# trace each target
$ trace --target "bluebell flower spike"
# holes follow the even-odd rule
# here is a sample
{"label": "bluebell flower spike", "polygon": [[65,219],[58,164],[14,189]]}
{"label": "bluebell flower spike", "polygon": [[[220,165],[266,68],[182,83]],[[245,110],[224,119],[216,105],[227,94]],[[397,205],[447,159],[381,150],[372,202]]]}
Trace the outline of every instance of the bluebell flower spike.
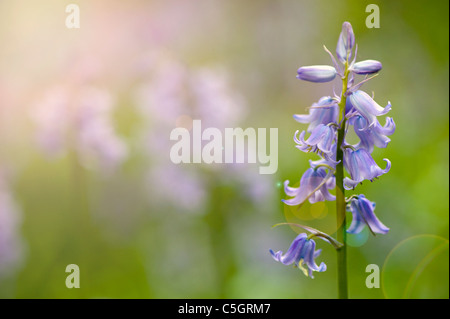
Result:
{"label": "bluebell flower spike", "polygon": [[[294,135],[295,146],[302,151],[316,153],[321,157],[316,160],[309,160],[310,167],[304,172],[298,187],[290,187],[288,179],[284,183],[284,190],[289,199],[281,200],[287,205],[300,207],[307,200],[312,204],[327,200],[333,201],[339,196],[336,207],[338,219],[345,216],[346,210],[352,214],[352,223],[346,231],[346,225],[341,226],[337,233],[337,240],[324,233],[304,225],[296,225],[311,233],[310,237],[303,233],[297,236],[286,253],[270,251],[274,259],[286,265],[293,264],[304,272],[306,276],[312,277],[314,272],[326,271],[326,264],[317,265],[315,261],[321,250],[315,250],[316,243],[311,238],[318,237],[332,244],[338,250],[338,260],[339,294],[340,298],[348,298],[346,279],[344,231],[353,234],[360,233],[366,226],[374,234],[386,234],[390,230],[375,215],[375,203],[370,201],[363,195],[354,195],[344,201],[344,192],[337,191],[336,196],[329,192],[333,189],[353,190],[360,183],[366,180],[373,181],[390,170],[391,162],[385,158],[386,166],[383,170],[375,161],[371,155],[375,147],[386,148],[391,141],[389,137],[395,132],[396,126],[392,117],[386,117],[384,126],[379,118],[392,110],[390,101],[384,108],[374,101],[374,97],[361,90],[361,86],[376,77],[382,69],[381,61],[369,59],[357,62],[358,46],[350,23],[344,21],[336,48],[337,60],[324,45],[325,51],[330,55],[333,66],[318,65],[301,67],[297,71],[297,79],[319,83],[333,81],[338,75],[342,81],[342,90],[339,95],[333,90],[333,97],[325,96],[309,108],[309,114],[295,114],[294,118],[298,123],[309,124],[307,130],[297,130]],[[353,146],[349,144],[346,136],[351,126],[359,139]],[[344,178],[343,168],[350,175]],[[364,79],[357,79],[361,74]]]}

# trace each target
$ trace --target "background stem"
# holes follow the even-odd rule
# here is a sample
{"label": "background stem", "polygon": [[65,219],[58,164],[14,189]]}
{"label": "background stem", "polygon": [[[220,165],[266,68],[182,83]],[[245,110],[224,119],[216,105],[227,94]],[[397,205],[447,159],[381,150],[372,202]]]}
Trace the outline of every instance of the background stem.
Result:
{"label": "background stem", "polygon": [[205,218],[210,234],[209,234],[213,260],[217,278],[217,297],[220,299],[228,298],[227,285],[230,280],[236,272],[236,265],[234,259],[234,255],[232,247],[232,240],[229,232],[227,220],[227,206],[233,198],[233,196],[227,188],[220,185],[215,185],[217,181],[212,180],[210,189],[212,190],[212,196],[208,213]]}

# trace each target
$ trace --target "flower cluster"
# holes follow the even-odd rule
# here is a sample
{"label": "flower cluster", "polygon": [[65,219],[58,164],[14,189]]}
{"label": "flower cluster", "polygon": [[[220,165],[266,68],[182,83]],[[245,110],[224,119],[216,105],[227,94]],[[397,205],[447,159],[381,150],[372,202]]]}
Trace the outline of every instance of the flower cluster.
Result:
{"label": "flower cluster", "polygon": [[[379,117],[388,113],[392,105],[388,102],[386,107],[382,107],[368,94],[360,89],[362,85],[375,76],[382,67],[380,61],[370,60],[356,62],[357,48],[351,24],[344,21],[336,49],[337,60],[324,46],[326,52],[331,56],[333,66],[324,66],[320,65],[300,67],[297,72],[297,79],[319,83],[332,81],[338,76],[342,79],[343,87],[340,95],[324,96],[311,106],[307,115],[295,114],[294,119],[298,122],[309,125],[306,131],[295,132],[294,139],[297,148],[304,152],[314,152],[320,156],[319,160],[310,162],[310,166],[302,176],[298,188],[290,187],[287,180],[284,185],[286,195],[293,198],[282,201],[291,206],[300,205],[308,199],[311,204],[327,200],[332,201],[337,198],[328,191],[335,188],[337,183],[335,174],[337,165],[343,165],[349,176],[340,181],[342,187],[347,190],[352,190],[366,179],[372,181],[390,170],[391,162],[386,158],[386,168],[380,168],[371,155],[375,147],[386,148],[395,129],[393,118],[387,117],[384,126],[379,123]],[[366,225],[372,233],[386,234],[389,230],[374,214],[375,205],[361,194],[347,199],[347,209],[352,215],[352,223],[346,232],[355,234],[361,232]],[[304,260],[310,271],[323,271],[326,267],[317,267],[312,261],[316,254],[306,250],[307,234],[300,234],[294,241],[286,254],[282,257],[281,252],[275,254],[271,251],[274,259],[287,265],[293,262],[297,265],[300,260]],[[360,141],[354,145],[347,143],[345,136],[352,126]],[[358,75],[366,76],[359,83],[354,84]],[[343,155],[337,159],[338,150]]]}

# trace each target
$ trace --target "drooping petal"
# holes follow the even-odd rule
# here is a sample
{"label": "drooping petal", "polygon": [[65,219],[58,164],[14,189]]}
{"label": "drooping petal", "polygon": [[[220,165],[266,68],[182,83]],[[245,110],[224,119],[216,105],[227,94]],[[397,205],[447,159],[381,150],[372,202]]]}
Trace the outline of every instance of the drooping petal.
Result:
{"label": "drooping petal", "polygon": [[294,188],[289,186],[289,180],[286,180],[284,183],[284,190],[287,196],[295,196],[298,190],[298,188]]}
{"label": "drooping petal", "polygon": [[336,196],[331,194],[329,191],[329,189],[326,185],[322,186],[320,190],[323,195],[327,201],[332,201],[336,200]]}
{"label": "drooping petal", "polygon": [[281,251],[274,252],[272,249],[269,250],[274,260],[283,263],[284,265],[288,265],[293,264],[303,271],[306,276],[313,278],[313,271],[322,272],[326,270],[326,264],[322,262],[319,267],[314,260],[320,255],[321,250],[315,250],[316,244],[313,239],[308,239],[308,237],[304,232],[296,237],[285,254]]}
{"label": "drooping petal", "polygon": [[348,190],[353,189],[356,185],[364,180],[372,180],[386,173],[390,170],[391,164],[388,159],[384,159],[387,163],[386,168],[382,169],[378,166],[374,160],[366,150],[362,148],[355,151],[351,150],[347,148],[344,152],[344,166],[351,176],[351,178],[344,178],[344,188]]}
{"label": "drooping petal", "polygon": [[290,206],[294,206],[298,205],[302,203],[308,198],[309,202],[313,204],[319,201],[330,200],[335,200],[334,196],[329,193],[325,182],[323,186],[316,190],[320,184],[324,182],[325,177],[327,176],[325,168],[321,167],[317,168],[309,168],[303,175],[300,182],[300,186],[297,188],[288,187],[289,181],[284,182],[284,188],[287,195],[293,197],[293,198],[287,200],[283,199],[282,200],[285,204]]}
{"label": "drooping petal", "polygon": [[[314,192],[310,198],[309,199],[310,203],[313,204],[318,203],[316,202],[321,202],[325,201],[325,198],[320,190],[315,192]],[[311,194],[313,190],[311,190],[310,192]]]}
{"label": "drooping petal", "polygon": [[305,233],[302,233],[297,236],[292,243],[289,248],[287,252],[283,255],[283,251],[277,251],[276,253],[271,249],[269,250],[271,254],[274,259],[275,260],[284,264],[285,265],[289,265],[295,262],[297,258],[302,257],[298,255],[302,250],[306,240],[307,236]]}
{"label": "drooping petal", "polygon": [[285,181],[284,186],[285,184],[285,191],[287,196],[293,196],[295,197],[288,200],[281,199],[286,204],[290,206],[295,206],[300,204],[305,201],[305,200],[310,193],[309,189],[311,188],[309,186],[310,180],[314,170],[310,168],[310,169],[306,170],[302,177],[300,181],[300,186],[297,188],[293,188],[288,186],[289,181]]}
{"label": "drooping petal", "polygon": [[331,156],[332,148],[332,143],[336,140],[336,136],[334,128],[323,124],[319,124],[312,132],[309,138],[305,141],[304,137],[306,132],[304,131],[300,134],[299,138],[296,137],[297,131],[294,136],[294,140],[298,145],[296,147],[301,150],[305,152],[317,152],[320,154]]}
{"label": "drooping petal", "polygon": [[347,190],[351,190],[355,188],[360,182],[361,181],[350,179],[352,178],[346,177],[345,176],[343,183],[344,181],[344,188]]}
{"label": "drooping petal", "polygon": [[309,192],[309,188],[308,188],[305,186],[300,186],[297,190],[294,195],[292,195],[286,194],[289,196],[295,196],[292,198],[287,200],[283,199],[282,200],[285,204],[291,206],[295,206],[300,204],[304,202],[310,193]]}
{"label": "drooping petal", "polygon": [[378,122],[379,126],[377,128],[379,134],[386,135],[392,135],[395,131],[396,127],[395,123],[392,118],[388,117],[386,117],[386,122],[384,126],[382,127]]}
{"label": "drooping petal", "polygon": [[[316,263],[315,260],[316,256],[316,252],[315,249],[316,245],[314,240],[310,239],[306,244],[305,242],[305,254],[303,258],[306,264],[309,269],[309,276],[314,279],[313,272],[313,271],[320,272],[322,272],[326,270],[326,264],[322,262],[319,267]],[[320,250],[319,253],[320,255]]]}
{"label": "drooping petal", "polygon": [[363,180],[363,178],[360,173],[359,162],[358,164],[357,158],[354,153],[355,153],[348,149],[347,148],[344,152],[344,166],[351,176],[351,179],[347,177],[344,180],[344,187],[347,183],[348,181],[349,185],[353,185],[352,188],[358,184],[359,182]]}
{"label": "drooping petal", "polygon": [[329,166],[335,169],[336,166],[339,162],[336,161],[336,149],[337,151],[336,143],[335,143],[333,144],[332,144],[330,156],[328,156],[325,152],[325,154],[324,158],[315,161],[309,160],[309,162],[311,167],[314,168],[319,165],[323,165],[324,164]]}
{"label": "drooping petal", "polygon": [[390,101],[384,109],[379,105],[366,93],[360,90],[358,90],[350,95],[349,97],[351,105],[357,110],[362,117],[364,117],[368,124],[369,125],[363,129],[366,129],[371,126],[375,125],[376,121],[377,121],[376,117],[385,114],[389,112],[391,108]]}
{"label": "drooping petal", "polygon": [[375,203],[372,202],[365,198],[366,197],[362,194],[351,200],[351,203],[346,207],[352,214],[353,219],[351,224],[347,231],[349,233],[356,234],[361,232],[365,226],[368,226],[373,233],[384,234],[388,233],[389,228],[384,225],[377,217],[374,212],[375,208]]}
{"label": "drooping petal", "polygon": [[327,190],[328,189],[334,189],[336,186],[336,181],[335,176],[332,176],[326,183]]}
{"label": "drooping petal", "polygon": [[303,143],[304,144],[312,145],[316,145],[322,140],[326,130],[326,126],[322,124],[320,124],[314,129],[309,138],[305,141],[303,137],[304,137],[305,134],[304,133],[306,131],[301,132],[304,134],[303,135],[300,139]]}
{"label": "drooping petal", "polygon": [[297,137],[297,136],[299,132],[299,130],[297,130],[294,135],[294,142],[298,144],[299,144],[303,143],[300,141],[305,138],[304,137],[305,134],[303,134],[304,131],[302,131],[302,133],[301,132],[300,137]]}
{"label": "drooping petal", "polygon": [[389,159],[386,158],[382,159],[386,162],[386,167],[385,169],[381,169],[377,164],[371,166],[370,176],[373,178],[367,178],[371,180],[382,175],[388,173],[391,167],[391,163]]}
{"label": "drooping petal", "polygon": [[352,221],[350,226],[348,227],[347,232],[353,234],[357,234],[361,232],[365,226],[366,225],[361,215],[358,211],[357,206],[354,202],[347,206],[347,211],[350,211],[352,214]]}
{"label": "drooping petal", "polygon": [[294,114],[294,119],[300,123],[306,124],[311,122],[311,114]]}
{"label": "drooping petal", "polygon": [[385,234],[389,232],[389,228],[384,225],[377,217],[374,212],[374,207],[370,201],[368,200],[362,195],[363,196],[359,196],[358,205],[359,210],[361,214],[364,218],[370,228],[374,233]]}
{"label": "drooping petal", "polygon": [[[334,189],[335,187],[335,178],[334,176],[330,178],[329,179],[320,189],[320,193],[321,193],[325,199],[325,200],[332,201],[336,200],[336,197],[334,195],[330,194],[329,189]],[[320,168],[318,168],[317,171],[320,176],[324,178],[328,175],[323,167]]]}
{"label": "drooping petal", "polygon": [[334,131],[331,127],[328,126],[326,130],[325,130],[322,138],[317,145],[320,151],[324,153],[331,153],[332,151],[332,145],[333,141],[337,138]]}
{"label": "drooping petal", "polygon": [[338,115],[339,109],[337,101],[329,96],[326,96],[321,98],[318,102],[313,104],[310,109],[308,115],[296,114],[293,116],[295,120],[301,123],[310,123],[310,124],[307,130],[308,132],[312,132],[313,129],[320,124],[336,123]]}
{"label": "drooping petal", "polygon": [[364,117],[358,115],[351,118],[349,124],[354,125],[354,130],[357,135],[360,139],[360,143],[355,146],[357,149],[362,148],[366,149],[371,154],[375,146],[382,148],[386,148],[391,139],[385,135],[392,135],[395,131],[395,124],[392,118],[386,117],[386,123],[384,127],[376,120],[376,123],[372,127],[368,127],[367,122]]}

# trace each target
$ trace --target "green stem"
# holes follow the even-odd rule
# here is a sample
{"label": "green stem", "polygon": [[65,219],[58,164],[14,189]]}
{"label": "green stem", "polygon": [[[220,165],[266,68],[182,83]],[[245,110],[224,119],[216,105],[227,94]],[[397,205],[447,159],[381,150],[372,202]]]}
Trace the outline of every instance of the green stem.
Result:
{"label": "green stem", "polygon": [[348,64],[346,62],[344,76],[342,79],[342,85],[343,85],[340,103],[339,104],[340,112],[339,119],[340,127],[337,133],[338,137],[336,159],[339,163],[336,167],[335,175],[337,188],[336,189],[336,203],[337,225],[337,241],[343,243],[343,246],[337,250],[338,285],[338,295],[339,299],[348,299],[347,267],[346,233],[346,213],[345,190],[343,186],[344,175],[343,156],[343,151],[341,147],[344,141],[346,119],[345,117],[346,93],[348,81]]}

